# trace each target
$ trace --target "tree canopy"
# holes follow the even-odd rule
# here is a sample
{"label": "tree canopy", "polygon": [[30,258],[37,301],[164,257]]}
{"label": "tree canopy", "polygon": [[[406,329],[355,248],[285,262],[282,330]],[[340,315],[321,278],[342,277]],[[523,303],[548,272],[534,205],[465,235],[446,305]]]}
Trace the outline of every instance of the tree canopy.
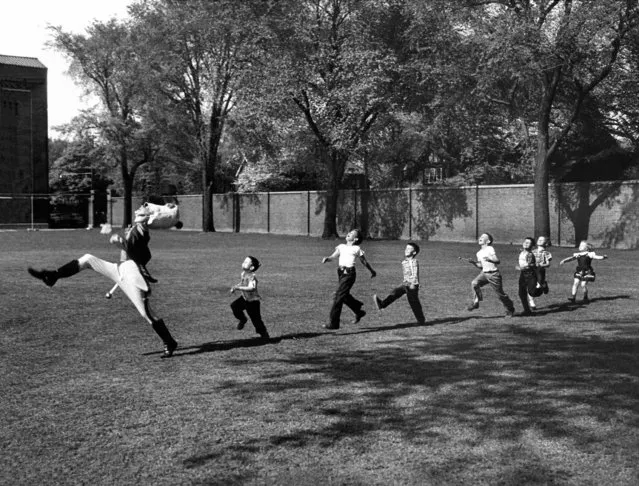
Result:
{"label": "tree canopy", "polygon": [[[83,36],[53,28],[53,45],[70,56],[72,75],[101,98],[100,107],[84,120],[95,128],[96,142],[119,168],[125,196],[137,188],[157,188],[162,179],[203,194],[203,231],[214,230],[210,195],[217,190],[326,189],[324,237],[337,237],[337,195],[348,173],[362,173],[368,187],[424,183],[428,171],[437,170],[451,183],[535,182],[535,234],[550,234],[548,182],[581,174],[604,178],[595,166],[616,157],[618,169],[614,176],[623,178],[636,163],[639,122],[636,79],[639,74],[639,7],[636,0],[248,0],[139,0],[131,5],[129,20],[91,24]],[[135,186],[136,175],[147,182]]]}

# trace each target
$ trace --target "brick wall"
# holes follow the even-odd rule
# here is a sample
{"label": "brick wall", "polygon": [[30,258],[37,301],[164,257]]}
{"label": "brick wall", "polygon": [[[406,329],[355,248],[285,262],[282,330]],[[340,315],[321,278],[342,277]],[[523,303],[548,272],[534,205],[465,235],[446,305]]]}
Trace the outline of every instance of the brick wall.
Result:
{"label": "brick wall", "polygon": [[18,196],[12,200],[0,199],[0,227],[29,225],[46,226],[48,219],[48,198],[33,198],[33,208],[30,194],[48,194],[48,142],[47,99],[47,71],[44,67],[36,68],[0,63],[0,193],[5,197]]}
{"label": "brick wall", "polygon": [[[455,188],[435,186],[424,189],[409,189],[370,191],[344,191],[340,193],[337,221],[339,233],[344,234],[353,227],[365,228],[372,237],[390,239],[409,239],[443,241],[474,241],[480,232],[491,232],[497,241],[519,243],[525,236],[533,236],[533,185],[505,185],[501,186],[474,186]],[[555,245],[574,246],[580,230],[596,246],[623,248],[639,248],[639,180],[629,182],[565,184],[550,186],[551,238]],[[324,220],[324,192],[299,192],[242,194],[217,194],[213,196],[214,223],[217,231],[322,236]],[[201,196],[179,196],[181,218],[186,229],[197,230],[201,229]],[[121,212],[121,200],[114,198],[114,210]],[[122,215],[116,213],[114,221],[122,222]]]}

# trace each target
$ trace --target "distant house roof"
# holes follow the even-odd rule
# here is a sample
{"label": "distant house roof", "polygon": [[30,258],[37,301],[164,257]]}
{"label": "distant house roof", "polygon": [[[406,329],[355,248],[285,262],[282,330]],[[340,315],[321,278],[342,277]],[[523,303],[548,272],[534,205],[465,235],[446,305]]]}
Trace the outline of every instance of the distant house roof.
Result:
{"label": "distant house roof", "polygon": [[46,66],[40,62],[37,58],[25,57],[13,56],[0,54],[0,64],[10,65],[17,66],[33,68],[46,69]]}

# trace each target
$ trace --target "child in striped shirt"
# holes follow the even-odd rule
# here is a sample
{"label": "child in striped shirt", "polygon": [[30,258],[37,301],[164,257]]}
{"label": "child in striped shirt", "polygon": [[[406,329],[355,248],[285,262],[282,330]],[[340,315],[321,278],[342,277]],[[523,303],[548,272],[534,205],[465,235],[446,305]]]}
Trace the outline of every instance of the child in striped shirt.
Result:
{"label": "child in striped shirt", "polygon": [[405,294],[412,310],[419,324],[425,324],[425,319],[422,307],[419,298],[419,265],[416,257],[420,250],[418,244],[412,241],[407,244],[404,252],[405,258],[402,262],[403,278],[402,284],[392,290],[390,294],[382,300],[375,294],[373,298],[376,308],[381,310],[387,307]]}

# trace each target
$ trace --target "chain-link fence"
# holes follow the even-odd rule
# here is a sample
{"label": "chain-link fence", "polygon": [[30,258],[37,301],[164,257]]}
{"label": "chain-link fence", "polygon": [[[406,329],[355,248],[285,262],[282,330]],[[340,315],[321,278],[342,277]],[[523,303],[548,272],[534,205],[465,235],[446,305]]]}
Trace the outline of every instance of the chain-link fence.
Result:
{"label": "chain-link fence", "polygon": [[22,228],[33,229],[58,228],[73,228],[94,227],[107,221],[107,193],[92,192],[86,193],[28,194],[0,194],[0,229]]}

